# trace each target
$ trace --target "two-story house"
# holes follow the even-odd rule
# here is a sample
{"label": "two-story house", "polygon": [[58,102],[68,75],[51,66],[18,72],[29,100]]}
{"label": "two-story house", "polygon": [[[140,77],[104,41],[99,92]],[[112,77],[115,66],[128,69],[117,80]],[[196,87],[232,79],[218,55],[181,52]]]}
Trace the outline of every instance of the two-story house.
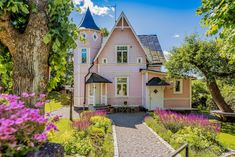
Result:
{"label": "two-story house", "polygon": [[76,106],[91,105],[95,106],[102,105],[122,105],[126,103],[130,105],[142,106],[147,109],[152,110],[158,108],[176,108],[187,109],[191,108],[191,79],[174,79],[174,78],[166,80],[166,73],[161,71],[161,67],[165,61],[164,55],[159,42],[157,35],[137,35],[127,18],[123,12],[121,14],[107,38],[103,37],[100,29],[96,24],[88,7],[80,25],[80,33],[84,38],[86,42],[78,40],[77,43],[78,47],[74,52],[74,103]]}

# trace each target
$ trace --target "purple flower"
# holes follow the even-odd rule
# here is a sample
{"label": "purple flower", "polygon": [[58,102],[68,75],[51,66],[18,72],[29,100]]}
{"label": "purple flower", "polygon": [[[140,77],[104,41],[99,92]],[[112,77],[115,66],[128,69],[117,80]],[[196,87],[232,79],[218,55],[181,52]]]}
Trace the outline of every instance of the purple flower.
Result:
{"label": "purple flower", "polygon": [[59,131],[57,127],[52,123],[48,123],[50,124],[47,124],[45,130],[46,132],[53,131]]}
{"label": "purple flower", "polygon": [[26,98],[30,97],[29,93],[25,92],[24,91],[21,95],[21,96]]}
{"label": "purple flower", "polygon": [[34,139],[40,142],[43,142],[47,140],[47,135],[44,133],[40,133],[42,134],[36,134],[34,135]]}
{"label": "purple flower", "polygon": [[44,99],[46,96],[46,94],[40,94],[39,97],[39,99]]}
{"label": "purple flower", "polygon": [[45,105],[45,102],[37,102],[35,105],[35,107],[41,107]]}

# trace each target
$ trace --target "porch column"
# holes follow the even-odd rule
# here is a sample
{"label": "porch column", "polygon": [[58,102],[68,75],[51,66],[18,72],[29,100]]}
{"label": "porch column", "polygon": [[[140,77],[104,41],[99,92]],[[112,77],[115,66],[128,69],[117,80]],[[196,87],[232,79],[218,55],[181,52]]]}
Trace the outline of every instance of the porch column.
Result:
{"label": "porch column", "polygon": [[93,84],[93,106],[95,106],[96,98],[95,100],[96,96],[96,87],[94,82]]}
{"label": "porch column", "polygon": [[105,83],[105,105],[107,105],[107,83]]}

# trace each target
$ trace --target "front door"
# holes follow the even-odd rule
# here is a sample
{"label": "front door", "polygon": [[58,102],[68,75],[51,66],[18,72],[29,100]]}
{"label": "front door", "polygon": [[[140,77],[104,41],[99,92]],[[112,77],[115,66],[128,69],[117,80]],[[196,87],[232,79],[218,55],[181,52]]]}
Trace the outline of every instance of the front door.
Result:
{"label": "front door", "polygon": [[151,110],[155,110],[157,108],[163,108],[164,100],[164,87],[160,86],[152,86],[148,87],[149,89],[149,104],[148,109]]}

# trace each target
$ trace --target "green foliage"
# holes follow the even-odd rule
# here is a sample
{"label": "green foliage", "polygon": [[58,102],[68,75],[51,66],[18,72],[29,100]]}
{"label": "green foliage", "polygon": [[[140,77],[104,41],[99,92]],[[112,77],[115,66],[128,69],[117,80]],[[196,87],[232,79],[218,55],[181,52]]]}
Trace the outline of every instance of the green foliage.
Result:
{"label": "green foliage", "polygon": [[218,81],[218,84],[221,90],[221,93],[224,97],[226,102],[231,106],[234,111],[235,109],[235,86],[234,82],[229,83],[224,81],[220,81],[219,83]]}
{"label": "green foliage", "polygon": [[222,146],[217,140],[217,135],[214,133],[201,128],[193,127],[184,127],[184,128],[180,130],[175,134],[172,137],[172,143],[176,142],[177,143],[181,145],[185,143],[186,141],[189,145],[190,149],[191,149],[197,152],[204,151],[212,152],[217,155],[218,155],[222,154],[225,150]]}
{"label": "green foliage", "polygon": [[[47,34],[44,38],[44,42],[50,45],[49,61],[50,69],[50,73],[51,75],[50,80],[47,86],[48,91],[50,91],[58,86],[58,83],[68,80],[70,85],[72,83],[72,79],[71,74],[69,80],[66,75],[66,68],[70,68],[70,74],[71,72],[71,63],[68,65],[66,65],[66,60],[69,52],[76,48],[76,44],[75,40],[77,39],[78,35],[78,30],[75,24],[72,23],[72,19],[69,17],[71,13],[74,9],[73,1],[69,0],[48,0],[48,5],[46,10],[48,19],[48,28],[49,30]],[[31,1],[25,0],[0,0],[0,16],[4,15],[6,11],[11,15],[10,19],[13,26],[16,29],[21,33],[25,33],[24,32],[27,26],[30,14],[37,12],[36,6]]]}
{"label": "green foliage", "polygon": [[49,31],[47,35],[45,36],[44,41],[52,46],[49,58],[49,62],[51,69],[51,78],[49,83],[48,84],[48,91],[50,91],[55,88],[65,75],[66,63],[66,58],[68,54],[69,51],[76,48],[76,44],[75,40],[77,39],[78,35],[78,31],[75,24],[72,24],[70,18],[69,20],[69,16],[74,9],[73,1],[69,0],[49,0],[48,8],[49,24]]}
{"label": "green foliage", "polygon": [[107,37],[109,34],[110,33],[107,28],[101,28],[101,31],[104,37]]}
{"label": "green foliage", "polygon": [[12,82],[13,82],[12,78],[12,74],[13,64],[10,53],[9,53],[8,49],[1,44],[0,45],[0,86],[3,87],[3,91],[6,92],[11,92],[12,86]]}
{"label": "green foliage", "polygon": [[[181,146],[187,142],[189,145],[189,156],[192,157],[196,157],[200,156],[207,157],[216,157],[220,155],[227,150],[218,142],[218,137],[216,133],[214,132],[209,131],[202,128],[192,126],[188,126],[181,129],[178,132],[174,133],[167,129],[165,127],[159,120],[158,116],[153,115],[150,117],[146,117],[145,119],[145,123],[151,128],[160,136],[166,141],[173,147],[177,149]],[[184,152],[180,155],[184,156]]]}
{"label": "green foliage", "polygon": [[235,52],[235,17],[234,19],[235,11],[235,5],[234,0],[202,0],[202,6],[198,7],[197,14],[202,15],[204,16],[202,20],[203,24],[207,27],[209,27],[208,31],[207,32],[208,35],[213,35],[219,32],[220,32],[220,38],[222,39],[223,45],[222,51],[225,56],[229,56],[230,58],[234,60],[235,58],[234,56]]}
{"label": "green foliage", "polygon": [[61,104],[66,106],[70,105],[72,100],[71,99],[71,93],[63,93],[55,91],[51,91],[48,95],[48,99],[50,100],[54,100],[61,103]]}
{"label": "green foliage", "polygon": [[103,128],[105,131],[106,132],[109,127],[110,127],[111,123],[110,119],[107,118],[102,116],[93,116],[95,117],[91,117],[90,121],[95,127],[99,128]]}
{"label": "green foliage", "polygon": [[220,79],[227,79],[233,77],[233,72],[235,69],[235,63],[233,64],[226,64],[229,62],[229,58],[227,58],[221,57],[220,53],[219,53],[221,45],[218,43],[214,41],[205,41],[201,40],[199,36],[195,34],[186,37],[184,42],[180,47],[172,49],[171,54],[169,60],[166,64],[166,68],[168,69],[168,74],[172,76],[193,75],[200,76],[204,76],[208,80],[215,79],[213,78]]}
{"label": "green foliage", "polygon": [[54,111],[63,107],[63,105],[61,103],[54,100],[49,101],[51,102],[45,104],[45,112],[50,112]]}

